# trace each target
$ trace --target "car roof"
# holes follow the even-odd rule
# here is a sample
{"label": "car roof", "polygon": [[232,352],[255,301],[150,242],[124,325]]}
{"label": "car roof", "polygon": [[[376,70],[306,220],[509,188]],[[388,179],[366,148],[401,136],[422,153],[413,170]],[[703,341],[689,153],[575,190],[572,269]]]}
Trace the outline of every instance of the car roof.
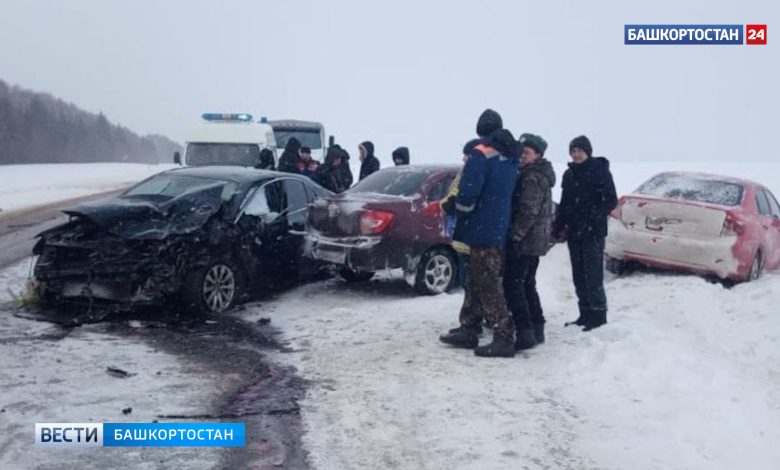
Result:
{"label": "car roof", "polygon": [[653,177],[654,178],[661,175],[674,176],[681,176],[688,177],[711,180],[716,180],[746,186],[759,186],[764,186],[754,181],[742,178],[728,176],[703,172],[681,171],[666,171],[658,174]]}
{"label": "car roof", "polygon": [[205,178],[221,179],[233,181],[241,183],[249,183],[263,179],[279,177],[288,177],[303,180],[310,180],[307,178],[296,174],[279,172],[268,170],[262,170],[249,167],[225,165],[209,165],[205,166],[199,166],[185,167],[169,170],[163,173]]}
{"label": "car roof", "polygon": [[414,165],[404,165],[384,168],[379,171],[412,171],[417,170],[426,172],[439,171],[458,171],[463,165],[449,164],[416,164]]}

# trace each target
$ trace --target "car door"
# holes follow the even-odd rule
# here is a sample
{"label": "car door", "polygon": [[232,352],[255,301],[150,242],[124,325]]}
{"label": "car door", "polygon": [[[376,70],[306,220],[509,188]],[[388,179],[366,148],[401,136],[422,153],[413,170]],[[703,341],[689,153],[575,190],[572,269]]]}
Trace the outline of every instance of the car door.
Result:
{"label": "car door", "polygon": [[250,192],[247,200],[240,213],[238,223],[242,231],[242,242],[251,246],[252,262],[256,274],[267,276],[276,273],[282,260],[286,259],[282,252],[285,248],[284,243],[286,239],[287,226],[283,212],[285,207],[284,188],[281,181],[276,180],[269,182],[264,182]]}
{"label": "car door", "polygon": [[310,199],[304,182],[296,178],[285,178],[282,180],[285,197],[284,199],[285,203],[284,215],[286,220],[287,228],[284,238],[282,250],[286,259],[286,268],[288,268],[291,274],[297,275],[300,269],[304,248],[304,237],[306,229],[306,223],[308,207]]}
{"label": "car door", "polygon": [[758,219],[760,227],[762,253],[764,264],[774,264],[776,255],[776,240],[775,231],[773,225],[773,219],[768,198],[762,187],[757,187],[755,194],[758,213]]}
{"label": "car door", "polygon": [[769,214],[765,220],[761,220],[766,224],[767,237],[767,241],[766,265],[770,268],[776,268],[780,263],[780,205],[775,197],[768,189],[762,188],[760,191],[763,195],[769,207]]}

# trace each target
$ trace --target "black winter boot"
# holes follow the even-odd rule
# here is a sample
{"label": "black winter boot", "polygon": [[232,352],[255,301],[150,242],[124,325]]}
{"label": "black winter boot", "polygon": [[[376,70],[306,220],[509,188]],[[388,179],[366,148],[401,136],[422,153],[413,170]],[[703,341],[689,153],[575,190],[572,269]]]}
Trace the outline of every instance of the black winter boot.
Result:
{"label": "black winter boot", "polygon": [[603,325],[607,323],[607,309],[597,309],[595,310],[590,310],[585,327],[582,331],[590,331]]}
{"label": "black winter boot", "polygon": [[482,346],[476,347],[474,350],[474,355],[482,357],[514,357],[515,351],[514,341],[510,339],[494,336],[492,343]]}
{"label": "black winter boot", "polygon": [[579,310],[579,314],[578,318],[574,321],[570,322],[566,322],[564,326],[567,327],[572,325],[581,326],[587,326],[588,322],[589,311],[587,309],[580,307]]}
{"label": "black winter boot", "polygon": [[443,343],[451,345],[456,348],[473,349],[479,345],[479,335],[481,332],[481,327],[466,327],[462,326],[449,331],[447,335],[441,335],[439,339]]}
{"label": "black winter boot", "polygon": [[[483,328],[481,324],[477,324],[472,327],[469,327],[469,329],[474,331],[480,337],[483,333]],[[450,334],[458,332],[464,327],[460,326],[459,327],[451,329],[447,332]]]}
{"label": "black winter boot", "polygon": [[535,336],[534,330],[529,329],[527,330],[517,330],[517,337],[515,343],[515,350],[519,351],[532,348],[536,346],[538,342]]}
{"label": "black winter boot", "polygon": [[533,328],[534,336],[538,344],[541,344],[545,342],[544,325],[544,323],[538,323],[533,325]]}

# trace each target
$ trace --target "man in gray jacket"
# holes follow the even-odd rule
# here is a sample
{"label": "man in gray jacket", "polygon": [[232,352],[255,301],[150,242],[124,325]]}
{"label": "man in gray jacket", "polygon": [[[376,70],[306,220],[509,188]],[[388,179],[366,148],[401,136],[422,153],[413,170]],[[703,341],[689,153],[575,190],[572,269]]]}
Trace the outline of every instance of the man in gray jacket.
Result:
{"label": "man in gray jacket", "polygon": [[536,286],[536,274],[540,256],[546,254],[552,243],[551,229],[552,223],[552,188],[555,183],[555,174],[551,163],[543,157],[548,144],[539,136],[531,134],[523,134],[518,141],[522,149],[521,163],[522,168],[519,174],[512,201],[512,221],[507,241],[504,277],[504,288],[507,304],[513,316],[517,331],[515,346],[516,350],[529,349],[544,341],[544,316]]}

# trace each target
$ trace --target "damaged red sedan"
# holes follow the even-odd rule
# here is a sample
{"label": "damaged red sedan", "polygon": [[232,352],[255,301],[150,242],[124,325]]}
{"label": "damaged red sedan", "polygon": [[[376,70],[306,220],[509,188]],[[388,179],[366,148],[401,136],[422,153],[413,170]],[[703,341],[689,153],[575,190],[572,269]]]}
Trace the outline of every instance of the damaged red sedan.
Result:
{"label": "damaged red sedan", "polygon": [[313,204],[308,216],[308,238],[312,244],[310,253],[314,259],[337,265],[342,277],[349,281],[362,281],[370,279],[377,270],[402,269],[408,281],[421,294],[441,294],[457,284],[458,263],[439,204],[460,169],[456,166],[427,166],[419,165],[384,169],[369,176],[344,193],[328,197]]}
{"label": "damaged red sedan", "polygon": [[52,305],[69,304],[105,305],[117,309],[128,309],[136,306],[165,303],[189,312],[214,313],[226,310],[278,279],[314,275],[318,267],[309,261],[301,263],[304,247],[303,237],[308,204],[331,194],[307,178],[295,175],[237,167],[192,167],[172,170],[155,175],[107,202],[82,205],[65,211],[71,217],[68,222],[40,234],[33,253],[38,256],[34,271],[39,297],[43,303]]}

